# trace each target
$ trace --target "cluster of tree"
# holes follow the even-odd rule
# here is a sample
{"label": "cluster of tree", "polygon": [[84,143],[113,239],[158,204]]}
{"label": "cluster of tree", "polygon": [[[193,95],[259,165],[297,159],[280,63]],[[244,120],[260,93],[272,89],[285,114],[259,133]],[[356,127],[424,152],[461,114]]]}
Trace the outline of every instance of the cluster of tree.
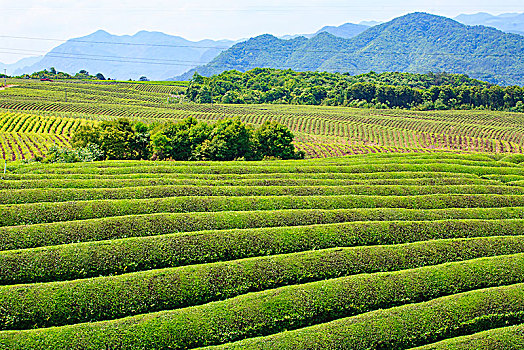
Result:
{"label": "cluster of tree", "polygon": [[85,70],[81,70],[74,75],[64,72],[57,71],[53,66],[49,70],[45,69],[41,71],[35,72],[31,74],[25,74],[18,77],[18,78],[33,79],[45,79],[43,78],[52,79],[78,79],[99,80],[107,80],[102,73],[98,73],[95,75],[91,75]]}
{"label": "cluster of tree", "polygon": [[294,136],[286,126],[273,121],[264,123],[256,129],[249,125],[243,123],[237,118],[220,120],[213,124],[198,121],[190,117],[178,122],[159,123],[147,125],[140,122],[133,123],[127,119],[121,119],[102,122],[94,126],[85,125],[78,128],[72,137],[72,144],[76,152],[91,160],[113,159],[117,160],[134,159],[168,160],[209,160],[226,161],[238,159],[251,160],[257,160],[266,158],[295,159],[304,158],[304,152],[296,151],[293,142]]}
{"label": "cluster of tree", "polygon": [[453,74],[370,73],[356,76],[336,73],[302,72],[264,68],[257,68],[244,73],[236,71],[229,71],[208,78],[195,74],[188,87],[186,94],[189,100],[199,103],[216,103],[249,104],[272,103],[387,108],[406,108],[426,110],[443,109],[473,109],[478,108],[498,110],[507,110],[524,112],[524,88],[517,86],[503,87],[472,79],[465,75]]}

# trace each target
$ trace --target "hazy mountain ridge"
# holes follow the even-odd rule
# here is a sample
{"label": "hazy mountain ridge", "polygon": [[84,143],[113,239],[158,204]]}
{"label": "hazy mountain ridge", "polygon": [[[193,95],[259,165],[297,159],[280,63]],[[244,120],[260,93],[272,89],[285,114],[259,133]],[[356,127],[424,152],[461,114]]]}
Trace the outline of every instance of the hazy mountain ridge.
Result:
{"label": "hazy mountain ridge", "polygon": [[[339,38],[327,33],[321,33],[310,39],[305,38],[291,45],[284,40],[266,35],[262,42],[259,37],[235,45],[223,52],[207,65],[188,72],[178,78],[189,79],[195,71],[207,76],[231,69],[243,71],[258,67],[289,69],[300,71],[311,70],[334,72],[347,72],[351,74],[360,74],[372,71],[380,72],[391,71],[420,73],[435,72],[466,73],[473,77],[500,84],[524,84],[524,37],[487,27],[477,26],[467,26],[449,18],[423,13],[414,13],[397,18],[389,22],[372,27],[350,39]],[[287,48],[284,56],[281,48]],[[278,60],[266,59],[276,56]]]}
{"label": "hazy mountain ridge", "polygon": [[[32,65],[36,63],[41,60],[43,56],[36,56],[34,57],[26,57],[21,59],[14,63],[8,64],[0,63],[0,66],[6,69],[8,75],[12,75],[18,70]],[[3,74],[3,69],[2,72]]]}
{"label": "hazy mountain ridge", "polygon": [[145,74],[148,78],[159,80],[181,73],[196,65],[208,63],[221,52],[231,46],[235,42],[226,40],[221,41],[205,40],[193,42],[180,37],[168,35],[160,32],[152,32],[142,31],[131,36],[127,35],[119,36],[100,30],[87,36],[69,40],[53,49],[37,62],[22,69],[15,70],[14,74],[19,75],[53,67],[58,70],[74,74],[83,68],[92,74],[100,72],[106,76],[115,79],[136,79]]}
{"label": "hazy mountain ridge", "polygon": [[496,28],[505,32],[519,34],[524,36],[524,13],[509,13],[503,14],[496,16],[486,13],[478,13],[476,14],[463,14],[456,17],[455,18],[458,22],[469,25],[479,25],[488,26]]}

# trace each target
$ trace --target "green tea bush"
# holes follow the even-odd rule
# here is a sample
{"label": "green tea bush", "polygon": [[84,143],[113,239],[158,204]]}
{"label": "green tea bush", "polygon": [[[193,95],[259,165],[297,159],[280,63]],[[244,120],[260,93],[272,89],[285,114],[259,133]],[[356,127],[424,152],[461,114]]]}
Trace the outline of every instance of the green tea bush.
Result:
{"label": "green tea bush", "polygon": [[[187,307],[230,298],[246,293],[296,284],[357,274],[401,270],[503,254],[523,253],[524,249],[524,236],[449,240],[438,240],[401,245],[368,247],[341,248],[256,258],[209,264],[202,264],[176,268],[155,270],[114,276],[64,282],[0,287],[0,308],[4,322],[0,322],[0,329],[18,329],[54,326],[119,318],[137,314]],[[489,260],[491,265],[498,264],[500,274],[510,265],[523,258],[523,254],[510,257],[496,257]],[[512,279],[488,279],[482,286],[503,284]],[[518,270],[513,270],[514,282],[524,278]],[[475,268],[476,262],[472,261],[463,264],[471,269]]]}
{"label": "green tea bush", "polygon": [[232,260],[260,256],[291,253],[300,251],[341,247],[389,244],[394,244],[441,239],[501,236],[517,236],[523,234],[524,220],[469,220],[358,222],[304,226],[210,231],[164,235],[79,243],[21,250],[0,251],[0,284],[10,284],[66,280],[115,274],[144,270]]}
{"label": "green tea bush", "polygon": [[524,207],[513,207],[509,208],[465,208],[431,209],[377,208],[337,209],[333,210],[311,209],[260,211],[169,213],[123,216],[42,224],[0,227],[0,250],[21,249],[89,241],[105,240],[132,237],[172,234],[179,232],[190,232],[208,230],[241,229],[286,226],[298,226],[359,221],[421,220],[468,219],[482,219],[486,220],[503,219],[524,219]]}
{"label": "green tea bush", "polygon": [[[113,348],[184,349],[231,342],[248,338],[284,332],[268,338],[253,338],[232,347],[234,348],[316,348],[320,344],[331,349],[342,348],[373,348],[385,342],[395,348],[421,345],[448,337],[476,332],[510,323],[524,323],[524,284],[475,290],[486,286],[511,284],[524,280],[524,261],[510,256],[427,267],[414,270],[353,276],[286,287],[243,295],[223,301],[182,309],[152,313],[115,320],[31,330],[0,332],[0,342],[11,348],[40,348],[69,349],[75,347],[85,349]],[[390,309],[403,304],[413,304]],[[297,331],[288,330],[306,327]]]}

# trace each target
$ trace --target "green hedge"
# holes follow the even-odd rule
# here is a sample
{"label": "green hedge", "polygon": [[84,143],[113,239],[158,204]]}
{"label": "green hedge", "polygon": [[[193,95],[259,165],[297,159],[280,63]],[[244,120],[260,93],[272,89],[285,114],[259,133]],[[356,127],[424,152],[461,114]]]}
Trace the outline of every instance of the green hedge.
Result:
{"label": "green hedge", "polygon": [[413,350],[437,350],[441,349],[452,350],[470,350],[474,349],[479,350],[519,350],[524,349],[524,324],[507,327],[503,327],[477,333],[471,335],[453,338],[421,347],[413,348]]}
{"label": "green hedge", "polygon": [[[329,334],[331,343],[342,340],[357,341],[360,348],[389,340],[394,344],[419,345],[430,339],[449,336],[466,331],[476,331],[495,326],[509,317],[524,323],[524,285],[520,284],[455,295],[445,298],[392,310],[369,311],[411,303],[418,303],[443,296],[486,287],[517,283],[524,280],[524,259],[519,255],[480,259],[403,271],[352,276],[256,292],[221,301],[183,309],[153,313],[115,320],[32,330],[0,332],[0,342],[11,348],[46,348],[63,349],[78,348],[87,349],[112,348],[183,349],[218,344],[300,328],[349,316],[363,314],[352,319],[344,319],[332,322],[326,333],[317,330],[325,330],[326,325],[299,330],[293,337],[286,337],[291,331],[262,342],[258,339],[246,341],[247,348],[267,347],[272,342],[281,344],[289,339],[297,349],[311,348]],[[220,275],[214,278],[218,285],[223,279]],[[405,325],[413,322],[417,325],[406,329]],[[341,343],[329,349],[343,348]],[[405,316],[395,322],[400,315]]]}
{"label": "green hedge", "polygon": [[437,185],[433,186],[407,185],[362,185],[340,186],[186,186],[181,185],[177,186],[150,186],[115,188],[65,188],[43,189],[0,190],[0,204],[17,204],[41,202],[58,202],[115,199],[131,199],[160,198],[184,196],[328,196],[353,195],[398,196],[406,196],[436,194],[480,194],[519,195],[524,194],[524,187],[481,185]]}
{"label": "green hedge", "polygon": [[[524,322],[524,284],[517,284],[510,286],[492,288],[453,295],[417,304],[376,311],[305,328],[265,337],[256,338],[205,349],[356,349],[404,349],[437,341],[443,339],[474,333],[493,328]],[[167,331],[164,327],[163,334],[167,337]]]}
{"label": "green hedge", "polygon": [[375,208],[341,209],[332,210],[314,209],[280,210],[251,211],[245,212],[240,211],[180,213],[165,213],[129,216],[125,216],[30,225],[0,227],[0,250],[19,249],[100,240],[168,234],[180,232],[189,232],[207,230],[238,229],[287,226],[300,226],[358,221],[423,220],[468,219],[524,219],[524,207],[513,207],[511,208],[465,208],[431,209]]}
{"label": "green hedge", "polygon": [[515,163],[496,161],[492,159],[469,159],[458,157],[443,157],[443,153],[424,157],[414,154],[403,154],[402,156],[393,158],[360,156],[333,158],[297,160],[282,160],[277,163],[273,161],[252,161],[248,162],[240,161],[179,161],[175,162],[147,161],[111,161],[84,163],[60,163],[50,164],[43,167],[39,164],[32,164],[19,166],[15,169],[18,173],[31,172],[39,172],[44,173],[55,172],[70,173],[75,171],[84,172],[94,172],[105,169],[109,170],[149,172],[147,169],[165,172],[181,172],[177,169],[213,167],[223,169],[229,168],[235,171],[241,167],[250,169],[271,167],[292,168],[297,166],[314,168],[323,167],[341,166],[345,167],[388,166],[400,164],[407,165],[422,165],[429,164],[436,165],[441,164],[463,166],[508,167],[516,167]]}
{"label": "green hedge", "polygon": [[370,245],[395,244],[437,239],[521,235],[524,227],[524,220],[446,220],[442,221],[416,221],[358,222],[338,224],[235,230],[209,231],[123,239],[117,240],[80,243],[22,250],[13,250],[0,252],[0,284],[9,284],[66,280],[115,274],[159,268],[172,267],[269,255],[291,253],[300,251],[331,248]]}
{"label": "green hedge", "polygon": [[113,319],[143,313],[186,307],[229,298],[250,292],[319,280],[363,273],[400,270],[496,255],[524,253],[524,236],[450,240],[436,240],[402,245],[346,248],[341,248],[239,260],[209,264],[202,264],[169,269],[162,269],[114,276],[64,282],[0,287],[0,308],[3,320],[0,324],[0,329],[19,329],[36,328]]}
{"label": "green hedge", "polygon": [[278,179],[324,179],[355,180],[360,181],[365,180],[398,179],[435,178],[441,179],[448,178],[462,178],[479,179],[479,177],[473,174],[446,172],[419,172],[402,171],[398,172],[347,173],[278,173],[230,174],[200,174],[166,173],[163,174],[147,173],[113,175],[73,174],[34,174],[30,173],[16,174],[12,173],[0,174],[0,178],[10,181],[24,181],[31,180],[42,181],[49,180],[53,181],[74,180],[135,180],[148,179],[155,180],[159,179],[182,180],[194,179],[203,180],[245,180]]}
{"label": "green hedge", "polygon": [[406,196],[374,196],[358,195],[336,196],[272,196],[252,197],[248,196],[238,197],[219,196],[197,197],[176,197],[145,199],[104,200],[50,203],[46,202],[0,206],[0,226],[7,226],[78,220],[117,216],[145,214],[164,212],[201,212],[234,211],[276,210],[285,209],[340,209],[363,208],[406,208],[425,209],[454,208],[463,207],[468,208],[515,207],[524,206],[524,196],[519,195],[451,194],[438,194],[436,195]]}
{"label": "green hedge", "polygon": [[259,186],[337,186],[360,185],[427,185],[431,186],[440,185],[497,185],[502,184],[498,181],[488,180],[478,178],[464,177],[438,177],[375,179],[331,179],[299,178],[298,176],[294,178],[276,178],[244,179],[240,178],[234,179],[212,179],[156,178],[118,178],[112,179],[108,178],[96,179],[48,179],[26,180],[5,180],[0,182],[0,189],[18,190],[22,189],[45,188],[114,188],[148,186]]}
{"label": "green hedge", "polygon": [[514,164],[509,163],[493,162],[481,165],[477,162],[472,162],[468,164],[458,164],[440,163],[436,161],[420,164],[410,164],[401,159],[398,163],[343,165],[334,164],[316,165],[305,164],[297,161],[291,165],[275,165],[268,163],[255,166],[250,162],[240,165],[235,164],[229,165],[222,165],[215,163],[208,163],[200,166],[198,162],[192,165],[183,165],[160,163],[155,163],[154,166],[148,165],[141,165],[121,167],[104,167],[97,163],[92,166],[76,167],[62,167],[43,166],[32,168],[18,168],[17,173],[31,172],[36,173],[73,174],[87,174],[110,175],[140,173],[170,173],[201,174],[244,174],[267,173],[324,173],[328,172],[343,173],[360,173],[402,171],[459,172],[480,175],[494,174],[505,175],[524,175],[524,168]]}

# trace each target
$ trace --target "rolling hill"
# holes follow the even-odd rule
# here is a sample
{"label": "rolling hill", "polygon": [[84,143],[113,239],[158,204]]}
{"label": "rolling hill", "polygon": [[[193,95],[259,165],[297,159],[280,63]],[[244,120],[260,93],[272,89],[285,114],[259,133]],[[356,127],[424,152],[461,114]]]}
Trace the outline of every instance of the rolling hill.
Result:
{"label": "rolling hill", "polygon": [[270,35],[263,35],[238,44],[223,52],[208,64],[189,71],[174,79],[190,79],[196,70],[201,75],[208,76],[232,69],[244,71],[259,67],[290,69],[301,71],[347,72],[351,74],[358,74],[374,71],[378,72],[395,71],[419,73],[436,72],[464,73],[476,78],[503,85],[524,84],[524,37],[514,34],[508,34],[493,28],[478,26],[468,26],[448,18],[424,13],[413,13],[373,27],[350,39],[345,39],[323,32],[310,39],[304,38],[297,38],[285,41]]}

